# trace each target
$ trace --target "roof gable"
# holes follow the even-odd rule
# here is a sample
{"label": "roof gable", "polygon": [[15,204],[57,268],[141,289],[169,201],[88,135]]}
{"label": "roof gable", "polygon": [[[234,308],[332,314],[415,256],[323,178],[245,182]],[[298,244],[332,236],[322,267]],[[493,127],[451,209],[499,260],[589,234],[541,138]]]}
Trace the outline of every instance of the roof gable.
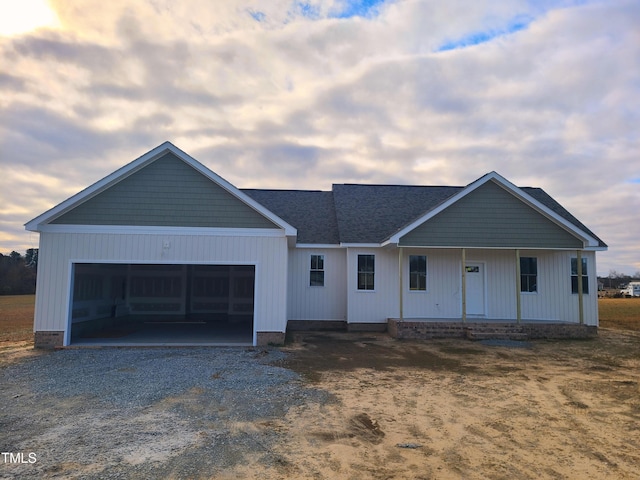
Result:
{"label": "roof gable", "polygon": [[170,143],[165,143],[28,223],[26,227],[30,230],[39,230],[45,225],[104,225],[233,228],[283,228],[287,235],[294,235],[296,229]]}
{"label": "roof gable", "polygon": [[400,238],[400,245],[410,246],[473,247],[572,248],[582,248],[583,244],[581,240],[524,203],[494,182],[487,182],[426,221]]}
{"label": "roof gable", "polygon": [[[447,246],[527,247],[552,248],[606,248],[606,245],[558,204],[540,189],[521,189],[512,184],[495,172],[491,172],[477,180],[392,235],[385,243],[407,244],[411,242],[435,242],[434,247],[446,241],[444,237],[448,236],[449,242],[456,238],[456,242]],[[511,236],[510,240],[498,239],[502,235]],[[429,227],[434,232],[427,234]],[[534,195],[529,194],[525,190],[531,191]],[[479,236],[479,229],[484,232]],[[438,216],[438,220],[430,222]],[[474,203],[480,204],[475,208]],[[448,229],[446,234],[443,228]],[[447,210],[446,214],[440,215]]]}

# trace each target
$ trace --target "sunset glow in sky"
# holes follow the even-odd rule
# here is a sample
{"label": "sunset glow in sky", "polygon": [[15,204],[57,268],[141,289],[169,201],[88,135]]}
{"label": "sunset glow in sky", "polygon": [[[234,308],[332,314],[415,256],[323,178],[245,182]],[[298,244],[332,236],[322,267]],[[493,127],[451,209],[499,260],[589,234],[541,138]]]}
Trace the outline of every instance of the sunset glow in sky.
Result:
{"label": "sunset glow in sky", "polygon": [[59,19],[46,0],[0,0],[0,36],[13,36],[31,32],[40,28],[56,28],[60,27]]}
{"label": "sunset glow in sky", "polygon": [[239,188],[330,189],[332,183],[385,183],[464,186],[493,169],[518,186],[540,186],[608,243],[609,251],[598,254],[598,274],[640,272],[640,3],[636,0],[511,0],[305,1],[103,0],[0,1],[0,253],[37,247],[38,235],[24,230],[24,223],[168,139]]}

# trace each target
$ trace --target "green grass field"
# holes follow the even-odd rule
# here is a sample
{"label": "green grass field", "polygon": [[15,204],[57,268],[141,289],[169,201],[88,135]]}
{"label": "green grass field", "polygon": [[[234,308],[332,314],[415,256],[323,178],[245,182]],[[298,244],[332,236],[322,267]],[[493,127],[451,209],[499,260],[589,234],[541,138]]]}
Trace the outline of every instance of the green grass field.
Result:
{"label": "green grass field", "polygon": [[599,301],[599,310],[600,326],[604,328],[611,328],[615,329],[640,331],[640,298],[601,298]]}
{"label": "green grass field", "polygon": [[[33,342],[33,320],[35,295],[24,295],[22,296],[0,296],[0,343],[7,342]],[[601,298],[599,303],[600,327],[614,329],[640,331],[640,298]]]}
{"label": "green grass field", "polygon": [[33,342],[33,323],[35,299],[35,295],[20,295],[18,296],[0,296],[0,343],[7,342],[21,342],[25,341],[29,342]]}

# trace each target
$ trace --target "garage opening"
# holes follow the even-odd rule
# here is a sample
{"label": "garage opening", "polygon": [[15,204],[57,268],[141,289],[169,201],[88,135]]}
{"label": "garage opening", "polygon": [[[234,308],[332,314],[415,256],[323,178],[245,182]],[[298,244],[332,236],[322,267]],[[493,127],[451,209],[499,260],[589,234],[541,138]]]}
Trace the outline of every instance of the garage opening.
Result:
{"label": "garage opening", "polygon": [[124,264],[75,263],[73,269],[70,321],[70,345],[253,345],[254,318],[255,265]]}

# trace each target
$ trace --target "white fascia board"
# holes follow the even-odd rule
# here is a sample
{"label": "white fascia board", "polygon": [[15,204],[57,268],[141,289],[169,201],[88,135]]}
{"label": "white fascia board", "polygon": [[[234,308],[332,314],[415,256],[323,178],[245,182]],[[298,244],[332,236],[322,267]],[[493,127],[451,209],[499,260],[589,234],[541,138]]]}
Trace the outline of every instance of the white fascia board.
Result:
{"label": "white fascia board", "polygon": [[25,229],[31,231],[42,231],[44,225],[83,202],[89,199],[136,172],[168,152],[172,153],[200,173],[255,210],[283,229],[286,236],[297,236],[297,230],[292,226],[241,191],[198,161],[171,143],[167,141],[109,175],[25,224]]}
{"label": "white fascia board", "polygon": [[38,231],[45,233],[101,234],[111,234],[134,235],[144,234],[151,235],[225,236],[230,237],[285,237],[286,234],[281,229],[251,228],[226,228],[204,227],[181,227],[159,226],[131,226],[109,225],[80,225],[58,224],[47,224],[40,227]]}
{"label": "white fascia board", "polygon": [[400,238],[435,216],[478,188],[490,181],[493,181],[531,207],[551,220],[558,225],[579,238],[585,242],[585,247],[599,247],[599,242],[593,237],[569,222],[538,201],[497,173],[493,171],[476,180],[470,184],[461,191],[451,197],[415,221],[398,231],[381,245],[395,244],[399,243]]}
{"label": "white fascia board", "polygon": [[[529,251],[569,251],[574,252],[579,249],[566,247],[558,248],[542,247],[520,246],[499,247],[477,246],[442,246],[420,245],[400,245],[389,243],[384,244],[389,245],[404,249],[422,249],[445,250],[459,250],[463,249],[470,250],[489,250],[512,251],[516,250]],[[604,247],[586,247],[579,250],[586,251],[605,251],[608,249]]]}
{"label": "white fascia board", "polygon": [[383,246],[382,244],[378,243],[340,243],[340,247],[353,248],[379,248]]}
{"label": "white fascia board", "polygon": [[296,248],[305,249],[335,249],[344,248],[342,245],[338,244],[313,244],[297,243],[299,244],[295,244]]}

